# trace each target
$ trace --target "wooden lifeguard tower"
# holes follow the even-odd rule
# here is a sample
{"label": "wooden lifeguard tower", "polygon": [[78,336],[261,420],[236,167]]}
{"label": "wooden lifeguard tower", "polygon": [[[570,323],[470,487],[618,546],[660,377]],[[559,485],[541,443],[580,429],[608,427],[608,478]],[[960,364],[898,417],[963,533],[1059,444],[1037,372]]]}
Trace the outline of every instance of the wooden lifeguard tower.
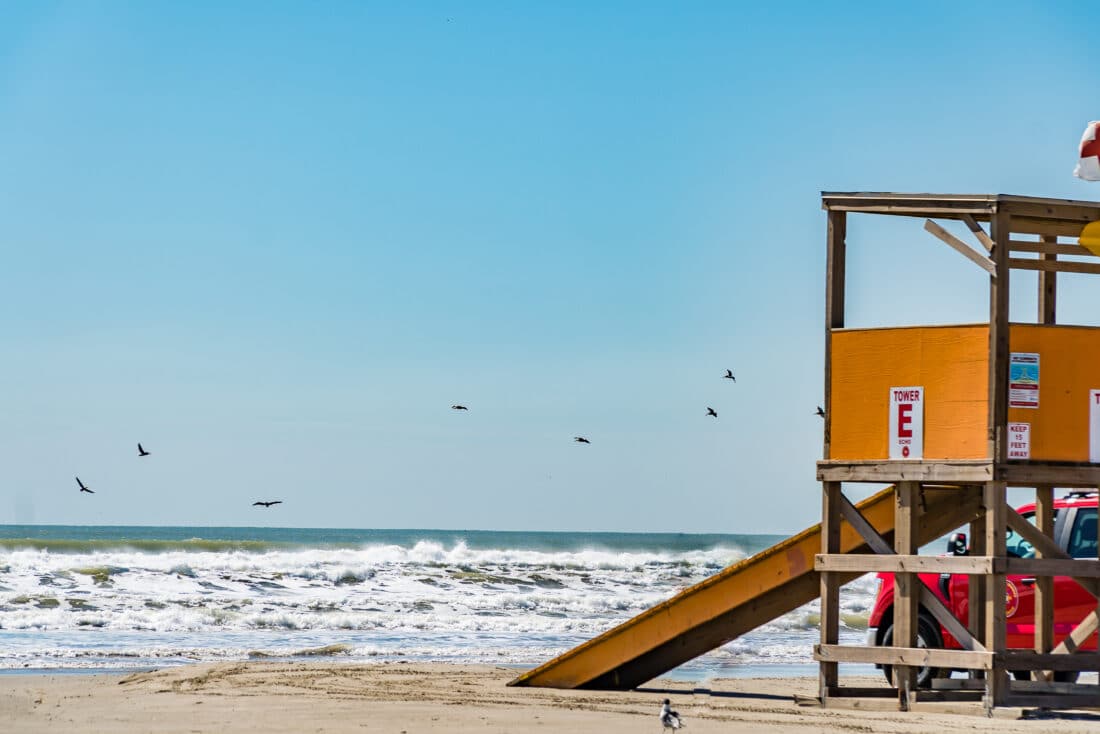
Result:
{"label": "wooden lifeguard tower", "polygon": [[[1100,257],[1078,243],[1084,225],[1100,220],[1100,203],[1016,196],[824,192],[821,201],[828,218],[826,287],[825,414],[824,452],[816,473],[823,486],[821,550],[814,563],[820,575],[821,643],[816,648],[822,705],[840,705],[843,698],[889,695],[904,711],[925,701],[982,700],[988,712],[997,706],[1100,707],[1100,686],[1052,681],[1055,671],[1100,671],[1100,653],[1078,651],[1083,642],[1096,637],[1100,616],[1095,608],[1067,635],[1054,636],[1052,576],[1068,576],[1100,600],[1100,560],[1070,558],[1052,538],[1054,488],[1100,487],[1100,328],[1056,325],[1057,273],[1100,273]],[[989,273],[989,323],[948,326],[845,329],[846,232],[849,213],[924,219],[924,229]],[[895,573],[892,647],[843,646],[838,644],[840,583],[854,573]],[[946,492],[958,494],[957,526],[969,523],[971,548],[969,556],[918,556],[921,506]],[[1036,579],[1034,649],[1006,648],[1006,574],[1025,574]],[[881,536],[842,493],[843,482],[894,483],[894,532]],[[969,575],[969,619],[963,625],[918,578],[918,571]],[[1038,271],[1038,323],[1009,323],[1009,280],[1012,270]],[[873,689],[840,686],[839,663],[871,663],[893,666],[895,688]],[[930,649],[917,646],[919,608],[934,617],[963,649]],[[1036,514],[1034,526],[1006,503],[1006,487],[1035,487]],[[967,680],[936,680],[931,690],[915,688],[915,672],[922,666],[970,671]],[[1005,530],[1020,534],[1036,551],[1034,558],[1008,557]],[[857,532],[874,553],[841,555],[842,523],[844,533]],[[1031,680],[1012,681],[1009,671],[1031,671]],[[958,237],[935,222],[954,219]]]}

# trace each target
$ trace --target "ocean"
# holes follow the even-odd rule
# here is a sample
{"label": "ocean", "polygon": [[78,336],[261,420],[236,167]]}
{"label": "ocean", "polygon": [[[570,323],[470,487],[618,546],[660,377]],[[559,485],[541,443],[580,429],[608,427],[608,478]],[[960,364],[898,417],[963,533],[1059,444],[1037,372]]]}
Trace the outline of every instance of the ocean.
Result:
{"label": "ocean", "polygon": [[[347,661],[420,661],[503,664],[521,669],[538,665],[730,565],[783,539],[775,535],[529,532],[191,527],[112,527],[0,525],[0,672],[131,671],[193,662],[331,656]],[[818,641],[818,608],[815,601],[673,671],[673,677],[698,680],[714,677],[813,674],[812,645]],[[861,644],[876,582],[870,575],[844,587],[841,642]]]}

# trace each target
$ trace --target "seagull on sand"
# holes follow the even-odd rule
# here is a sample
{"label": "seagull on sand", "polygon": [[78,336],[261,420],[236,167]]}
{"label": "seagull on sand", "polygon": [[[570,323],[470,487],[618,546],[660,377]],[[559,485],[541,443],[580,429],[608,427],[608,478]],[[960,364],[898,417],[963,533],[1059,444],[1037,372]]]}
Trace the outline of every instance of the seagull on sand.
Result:
{"label": "seagull on sand", "polygon": [[710,416],[717,418],[718,416],[717,412],[712,408],[711,407],[707,407],[707,415]]}
{"label": "seagull on sand", "polygon": [[736,379],[731,370],[727,369],[726,374],[722,377],[726,379],[730,379],[734,382],[736,382]]}
{"label": "seagull on sand", "polygon": [[75,477],[76,480],[80,488],[79,492],[94,493],[94,491],[86,487],[81,481],[79,477]]}
{"label": "seagull on sand", "polygon": [[577,437],[574,437],[574,441],[579,443],[590,444],[590,442],[587,438],[579,436],[575,436]]}
{"label": "seagull on sand", "polygon": [[664,699],[661,709],[660,716],[660,720],[664,729],[670,729],[677,730],[685,726],[677,712],[670,709],[670,699]]}
{"label": "seagull on sand", "polygon": [[468,407],[461,405],[457,404],[450,407],[454,410],[460,410],[467,411]]}
{"label": "seagull on sand", "polygon": [[816,415],[822,418],[825,418],[825,412],[821,406],[817,406]]}
{"label": "seagull on sand", "polygon": [[142,457],[150,455],[150,452],[144,450],[140,442],[137,444],[139,453],[139,457]]}
{"label": "seagull on sand", "polygon": [[262,506],[268,508],[274,505],[282,504],[282,501],[257,501],[253,503],[253,506]]}

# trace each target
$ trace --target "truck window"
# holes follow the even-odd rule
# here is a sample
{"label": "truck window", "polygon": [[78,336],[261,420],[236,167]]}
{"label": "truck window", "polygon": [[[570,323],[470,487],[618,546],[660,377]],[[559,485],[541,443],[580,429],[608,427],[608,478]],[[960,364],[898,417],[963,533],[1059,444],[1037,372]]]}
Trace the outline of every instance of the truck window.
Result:
{"label": "truck window", "polygon": [[1098,549],[1097,538],[1097,508],[1078,508],[1067,549],[1070,555],[1075,558],[1097,558]]}
{"label": "truck window", "polygon": [[[1031,558],[1035,556],[1035,550],[1029,542],[1013,530],[1008,530],[1006,538],[1006,550],[1008,555],[1012,557]],[[1035,524],[1035,512],[1023,513],[1022,516],[1032,524]]]}

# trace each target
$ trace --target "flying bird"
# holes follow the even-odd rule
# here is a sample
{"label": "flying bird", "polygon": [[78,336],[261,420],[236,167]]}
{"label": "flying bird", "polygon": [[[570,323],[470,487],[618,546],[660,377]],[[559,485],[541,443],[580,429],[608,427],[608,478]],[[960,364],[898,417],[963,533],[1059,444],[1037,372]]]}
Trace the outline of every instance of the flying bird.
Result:
{"label": "flying bird", "polygon": [[817,406],[816,415],[822,418],[825,418],[825,412],[821,406]]}
{"label": "flying bird", "polygon": [[450,407],[454,410],[468,410],[468,407],[461,405],[457,404]]}
{"label": "flying bird", "polygon": [[79,477],[75,477],[76,480],[80,488],[79,492],[94,493],[94,491],[86,487],[81,481]]}
{"label": "flying bird", "polygon": [[736,379],[731,370],[727,369],[726,374],[722,377],[726,379],[730,379],[734,382],[736,382]]}
{"label": "flying bird", "polygon": [[661,709],[660,716],[660,720],[664,729],[669,729],[678,730],[685,725],[677,712],[670,709],[670,699],[664,699]]}
{"label": "flying bird", "polygon": [[150,455],[150,452],[144,450],[140,442],[137,444],[139,453],[139,457],[142,457]]}
{"label": "flying bird", "polygon": [[574,437],[574,441],[580,443],[589,444],[591,443],[587,438],[579,436],[575,436],[577,437]]}
{"label": "flying bird", "polygon": [[253,506],[262,506],[268,508],[274,505],[282,504],[282,501],[257,501],[253,503]]}
{"label": "flying bird", "polygon": [[707,407],[707,415],[710,416],[717,418],[718,416],[717,412],[712,408],[711,407]]}

